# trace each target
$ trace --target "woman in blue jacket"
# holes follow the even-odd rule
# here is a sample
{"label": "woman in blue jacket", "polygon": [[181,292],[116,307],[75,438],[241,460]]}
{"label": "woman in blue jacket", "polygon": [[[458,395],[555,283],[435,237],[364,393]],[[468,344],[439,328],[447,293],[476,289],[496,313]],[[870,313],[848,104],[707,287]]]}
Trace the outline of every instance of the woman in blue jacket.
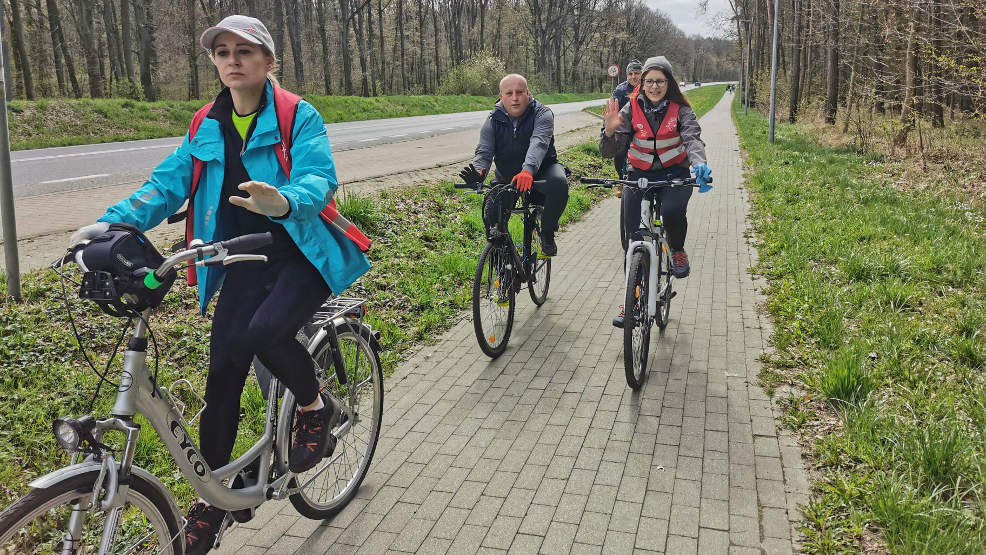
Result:
{"label": "woman in blue jacket", "polygon": [[[293,472],[303,472],[331,453],[329,434],[334,408],[319,395],[313,362],[305,348],[295,340],[295,332],[313,315],[331,293],[339,294],[370,268],[358,246],[318,217],[338,185],[323,119],[313,106],[302,100],[297,106],[290,151],[291,167],[290,178],[282,171],[275,150],[282,143],[273,102],[275,85],[268,76],[275,63],[273,40],[261,21],[237,14],[206,30],[200,39],[217,68],[224,86],[192,140],[188,138],[154,170],[149,180],[129,198],[109,208],[97,223],[78,230],[72,238],[73,244],[100,234],[113,222],[125,222],[145,231],[180,209],[189,196],[193,170],[193,157],[205,163],[194,198],[193,230],[196,238],[213,241],[249,233],[271,232],[275,241],[257,254],[267,254],[267,264],[251,262],[197,269],[198,292],[203,315],[213,294],[221,288],[212,325],[210,364],[205,397],[207,406],[200,423],[200,446],[206,462],[214,469],[229,463],[238,425],[240,397],[254,354],[294,393],[302,412],[288,463]],[[186,529],[186,553],[205,553],[211,546],[226,512],[199,501],[189,514]]]}

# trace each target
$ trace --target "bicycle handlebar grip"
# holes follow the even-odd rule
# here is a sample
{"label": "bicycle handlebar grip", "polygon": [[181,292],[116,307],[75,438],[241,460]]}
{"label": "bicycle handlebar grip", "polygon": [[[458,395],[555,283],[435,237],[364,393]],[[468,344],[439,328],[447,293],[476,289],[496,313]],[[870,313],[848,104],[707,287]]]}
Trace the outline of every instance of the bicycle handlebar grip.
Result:
{"label": "bicycle handlebar grip", "polygon": [[463,183],[457,183],[453,184],[454,188],[459,189],[476,189],[477,185],[475,184]]}
{"label": "bicycle handlebar grip", "polygon": [[235,254],[249,252],[270,244],[274,241],[270,232],[265,232],[240,236],[226,241],[222,241],[222,246],[227,250],[228,254]]}
{"label": "bicycle handlebar grip", "polygon": [[598,184],[603,185],[607,184],[607,179],[581,177],[579,179],[581,183],[586,184]]}

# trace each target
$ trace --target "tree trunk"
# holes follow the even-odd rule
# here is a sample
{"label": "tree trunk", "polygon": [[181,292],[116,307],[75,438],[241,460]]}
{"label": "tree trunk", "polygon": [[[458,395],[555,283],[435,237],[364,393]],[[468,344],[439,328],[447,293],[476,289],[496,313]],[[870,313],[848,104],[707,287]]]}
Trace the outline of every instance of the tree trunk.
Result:
{"label": "tree trunk", "polygon": [[827,92],[825,122],[834,125],[838,108],[839,76],[839,0],[832,0],[832,12],[829,24],[829,35],[826,70],[827,76]]}
{"label": "tree trunk", "polygon": [[200,87],[197,64],[197,59],[199,47],[195,13],[195,0],[186,0],[186,29],[188,40],[188,48],[187,59],[189,71],[188,92],[188,100],[198,99],[200,95]]}
{"label": "tree trunk", "polygon": [[367,29],[367,37],[369,61],[369,77],[372,96],[377,96],[377,81],[379,77],[376,71],[376,63],[374,49],[374,32],[373,21],[372,2],[367,1],[366,5]]}
{"label": "tree trunk", "polygon": [[318,30],[322,51],[322,60],[324,80],[324,90],[326,95],[332,95],[331,73],[330,56],[328,39],[326,31],[327,25],[327,20],[325,6],[325,0],[316,0],[319,21]]}
{"label": "tree trunk", "polygon": [[[49,34],[52,46],[58,90],[59,96],[65,96],[68,94],[65,74],[64,61],[60,41],[56,32],[56,27],[52,22],[52,14],[49,7],[48,20],[48,24]],[[48,0],[49,5],[55,0]]]}
{"label": "tree trunk", "polygon": [[23,81],[24,87],[24,93],[27,99],[33,100],[35,97],[33,78],[33,74],[26,48],[24,36],[24,22],[21,17],[20,10],[20,0],[10,0],[13,34],[12,38],[13,46]]}
{"label": "tree trunk", "polygon": [[40,0],[28,0],[27,7],[34,31],[30,41],[32,46],[31,56],[36,65],[37,93],[42,97],[50,97],[54,95],[51,87],[49,69],[52,61],[46,50],[46,42],[43,38],[44,18]]}
{"label": "tree trunk", "polygon": [[124,71],[125,72],[122,56],[121,40],[117,30],[114,8],[112,0],[103,0],[103,15],[104,31],[106,34],[107,46],[110,62],[110,74],[118,81],[125,79]]}
{"label": "tree trunk", "polygon": [[359,56],[359,60],[361,72],[361,96],[368,97],[369,91],[366,44],[365,40],[362,10],[361,6],[356,5],[356,0],[354,0],[353,10],[354,18],[353,23]]}
{"label": "tree trunk", "polygon": [[432,14],[432,21],[434,37],[434,60],[435,64],[434,71],[435,78],[433,90],[437,91],[440,81],[440,73],[441,69],[439,53],[439,34],[437,18],[437,11],[436,0],[431,0]]}
{"label": "tree trunk", "polygon": [[402,86],[401,93],[406,93],[408,89],[406,56],[405,45],[406,41],[405,34],[403,4],[403,0],[396,0],[397,18],[398,33],[399,37],[400,57],[400,70]]}
{"label": "tree trunk", "polygon": [[132,24],[130,18],[130,10],[131,12],[130,0],[120,0],[121,41],[121,46],[126,75],[129,80],[134,81],[135,77],[135,68],[133,52]]}
{"label": "tree trunk", "polygon": [[914,125],[914,119],[912,115],[914,108],[916,93],[915,83],[917,68],[917,56],[915,50],[917,7],[915,1],[911,0],[908,12],[908,36],[906,45],[904,95],[900,117],[900,122],[904,125],[896,137],[895,144],[900,147],[905,143],[908,134]]}
{"label": "tree trunk", "polygon": [[793,41],[792,54],[791,87],[789,113],[789,123],[795,123],[797,116],[799,106],[800,92],[801,68],[801,35],[802,31],[801,26],[801,6],[802,0],[794,0],[794,11],[793,16],[794,20]]}
{"label": "tree trunk", "polygon": [[157,55],[154,40],[154,27],[151,11],[143,0],[134,0],[133,6],[139,39],[139,51],[140,79],[146,100],[151,101],[158,100],[154,87],[152,74],[157,65]]}
{"label": "tree trunk", "polygon": [[[272,38],[274,42],[276,53],[281,56],[283,62],[285,37],[285,15],[284,11],[283,0],[273,0],[274,33]],[[277,64],[275,73],[277,80],[283,82],[284,70],[283,63]]]}
{"label": "tree trunk", "polygon": [[61,25],[59,11],[56,0],[46,0],[46,4],[51,31],[53,46],[61,52],[61,56],[64,61],[67,75],[75,98],[81,98],[82,92],[76,75],[72,58],[65,41],[63,31]]}
{"label": "tree trunk", "polygon": [[287,28],[291,46],[294,71],[294,75],[299,94],[302,91],[305,84],[304,67],[304,55],[301,42],[301,28],[299,14],[299,3],[295,1],[289,1],[287,9],[288,23]]}
{"label": "tree trunk", "polygon": [[78,0],[77,4],[79,14],[77,22],[80,39],[83,49],[88,76],[90,97],[99,98],[103,96],[102,83],[102,77],[100,73],[100,61],[97,49],[95,34],[92,28],[92,12],[90,0]]}
{"label": "tree trunk", "polygon": [[[930,109],[932,126],[938,128],[944,127],[944,100],[942,81],[943,73],[940,67],[931,67],[929,76],[931,84],[930,89],[931,105]],[[936,54],[940,54],[943,48],[941,16],[941,0],[931,0],[932,7],[931,12],[931,33],[933,37],[932,46]]]}
{"label": "tree trunk", "polygon": [[387,89],[382,93],[387,94],[393,91],[393,87],[392,76],[385,81],[386,72],[385,67],[385,37],[384,33],[385,21],[382,0],[377,0],[378,40],[379,45],[378,66],[377,70],[381,83],[381,87]]}
{"label": "tree trunk", "polygon": [[352,54],[350,48],[350,44],[349,27],[350,23],[349,6],[349,0],[338,0],[339,10],[339,24],[340,48],[343,58],[343,78],[345,95],[353,95],[352,75]]}
{"label": "tree trunk", "polygon": [[425,21],[423,13],[424,0],[417,0],[419,29],[418,40],[418,48],[417,81],[418,85],[422,87],[424,92],[431,92],[427,82],[425,63],[424,41],[425,29]]}

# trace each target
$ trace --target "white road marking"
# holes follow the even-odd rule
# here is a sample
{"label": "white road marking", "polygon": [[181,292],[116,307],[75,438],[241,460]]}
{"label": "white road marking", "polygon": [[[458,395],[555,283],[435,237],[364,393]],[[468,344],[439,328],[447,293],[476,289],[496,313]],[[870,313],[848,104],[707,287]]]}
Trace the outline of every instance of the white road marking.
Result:
{"label": "white road marking", "polygon": [[373,138],[362,139],[357,142],[364,142],[373,141],[378,139],[377,137],[373,137]]}
{"label": "white road marking", "polygon": [[53,180],[43,181],[39,184],[49,184],[65,182],[73,181],[92,178],[105,177],[110,174],[93,174],[91,175],[80,176]]}
{"label": "white road marking", "polygon": [[396,135],[392,135],[393,138],[405,137],[409,135],[406,134],[398,134]]}
{"label": "white road marking", "polygon": [[93,151],[64,154],[15,159],[10,161],[13,163],[44,160],[57,159],[70,157],[89,156],[112,153],[136,151],[167,148],[175,148],[175,144],[164,145],[113,149],[98,151]]}

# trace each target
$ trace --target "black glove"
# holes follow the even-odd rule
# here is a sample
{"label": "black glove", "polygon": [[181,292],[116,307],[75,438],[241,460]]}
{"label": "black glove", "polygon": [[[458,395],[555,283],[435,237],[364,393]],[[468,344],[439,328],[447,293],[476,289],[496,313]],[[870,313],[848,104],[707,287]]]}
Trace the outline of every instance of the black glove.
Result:
{"label": "black glove", "polygon": [[459,177],[465,182],[469,184],[473,184],[482,183],[484,180],[484,172],[477,170],[473,164],[466,167],[459,173]]}

